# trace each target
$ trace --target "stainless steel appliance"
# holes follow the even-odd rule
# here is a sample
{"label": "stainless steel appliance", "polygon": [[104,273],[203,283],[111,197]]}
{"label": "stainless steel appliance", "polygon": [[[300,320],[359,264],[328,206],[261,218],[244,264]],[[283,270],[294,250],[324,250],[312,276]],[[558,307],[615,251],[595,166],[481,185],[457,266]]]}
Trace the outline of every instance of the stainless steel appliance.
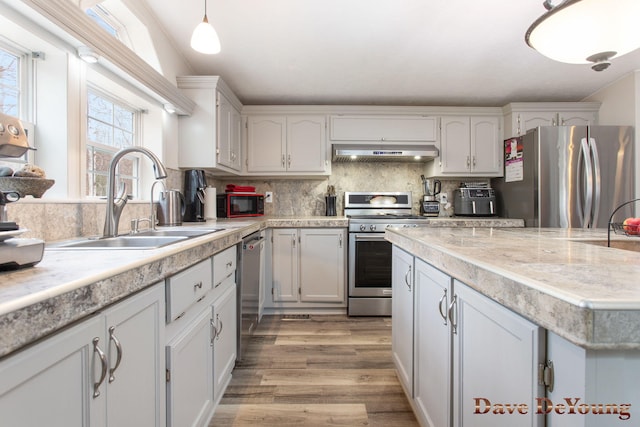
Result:
{"label": "stainless steel appliance", "polygon": [[413,201],[411,192],[345,192],[345,214],[349,219],[348,280],[348,315],[353,316],[391,316],[392,271],[392,244],[384,239],[385,229],[389,227],[416,227],[429,221],[426,217],[412,214]]}
{"label": "stainless steel appliance", "polygon": [[454,214],[457,216],[475,216],[484,217],[496,215],[496,202],[495,191],[490,187],[488,183],[478,182],[471,182],[467,183],[462,183],[459,188],[454,190]]}
{"label": "stainless steel appliance", "polygon": [[422,216],[426,216],[435,217],[439,216],[440,204],[436,197],[441,191],[441,183],[439,180],[425,179],[423,174],[422,179],[424,188],[424,192],[420,208]]}
{"label": "stainless steel appliance", "polygon": [[182,224],[182,219],[185,213],[185,198],[179,190],[169,190],[160,192],[158,201],[157,216],[159,226],[178,226]]}
{"label": "stainless steel appliance", "polygon": [[438,157],[439,153],[438,148],[432,144],[408,145],[392,145],[386,146],[375,143],[370,145],[364,144],[350,145],[334,144],[332,160],[335,162],[378,162],[382,161],[405,162],[425,162]]}
{"label": "stainless steel appliance", "polygon": [[241,361],[248,345],[248,341],[259,321],[259,304],[260,278],[262,273],[261,262],[263,257],[264,243],[264,236],[263,232],[255,232],[243,238],[240,249],[238,252],[239,258],[238,263],[239,267],[237,279],[237,360]]}
{"label": "stainless steel appliance", "polygon": [[[604,126],[552,126],[533,129],[523,136],[505,141],[505,177],[491,180],[498,197],[498,214],[505,217],[523,218],[527,227],[560,227],[564,228],[595,227],[607,227],[610,215],[618,205],[634,198],[634,140],[632,127]],[[627,217],[634,216],[633,203],[617,212],[615,222],[621,222]]]}
{"label": "stainless steel appliance", "polygon": [[185,209],[183,219],[186,222],[200,222],[207,221],[204,214],[205,196],[205,190],[207,186],[204,170],[186,170],[184,174],[184,187]]}
{"label": "stainless steel appliance", "polygon": [[41,261],[44,251],[44,241],[39,239],[27,238],[15,238],[28,230],[18,228],[20,227],[14,221],[8,221],[6,209],[6,204],[19,200],[20,196],[17,192],[5,191],[0,191],[0,271],[18,269],[32,266]]}

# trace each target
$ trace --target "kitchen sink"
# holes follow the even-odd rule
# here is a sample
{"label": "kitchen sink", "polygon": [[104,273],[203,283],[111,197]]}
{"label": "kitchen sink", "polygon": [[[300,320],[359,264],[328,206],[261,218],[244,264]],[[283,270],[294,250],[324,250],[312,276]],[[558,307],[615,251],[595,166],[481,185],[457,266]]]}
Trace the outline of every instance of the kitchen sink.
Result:
{"label": "kitchen sink", "polygon": [[143,237],[149,236],[158,237],[171,237],[175,236],[190,237],[196,237],[204,235],[223,230],[224,229],[183,229],[185,230],[177,229],[171,229],[167,230],[159,229],[154,230],[146,230],[129,236],[134,237],[140,236]]}
{"label": "kitchen sink", "polygon": [[193,238],[223,230],[221,229],[177,229],[161,230],[151,230],[140,232],[135,234],[123,235],[115,237],[98,239],[85,239],[51,244],[47,245],[47,249],[54,250],[79,249],[152,249],[161,247]]}
{"label": "kitchen sink", "polygon": [[[610,247],[613,248],[631,251],[640,252],[640,239],[634,240],[629,239],[627,240],[611,240]],[[575,242],[607,247],[607,239],[601,240],[572,240]]]}

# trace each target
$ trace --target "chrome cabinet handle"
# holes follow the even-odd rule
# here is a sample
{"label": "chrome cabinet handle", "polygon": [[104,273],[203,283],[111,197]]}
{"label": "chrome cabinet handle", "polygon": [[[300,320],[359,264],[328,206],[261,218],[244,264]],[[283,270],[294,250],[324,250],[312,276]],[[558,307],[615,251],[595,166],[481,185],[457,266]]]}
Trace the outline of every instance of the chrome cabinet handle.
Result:
{"label": "chrome cabinet handle", "polygon": [[223,323],[221,319],[219,318],[219,314],[216,314],[216,323],[219,323],[220,325],[219,330],[216,326],[216,340],[220,340],[220,336],[223,330]]}
{"label": "chrome cabinet handle", "polygon": [[196,289],[202,289],[203,284],[201,280],[200,282],[199,282],[195,284],[194,285],[194,292],[198,290]]}
{"label": "chrome cabinet handle", "polygon": [[227,263],[226,266],[227,268],[231,268],[233,264],[233,262],[231,261]]}
{"label": "chrome cabinet handle", "polygon": [[342,248],[343,244],[343,240],[342,235],[339,235],[339,248]]}
{"label": "chrome cabinet handle", "polygon": [[282,158],[281,163],[282,161],[282,166],[284,169],[285,165],[285,154],[282,154]]}
{"label": "chrome cabinet handle", "polygon": [[[457,317],[457,295],[453,295],[453,297],[448,309],[448,314],[449,322],[450,320],[452,326],[452,330],[454,334],[457,334],[457,323],[455,317]],[[454,311],[456,311],[455,315]]]}
{"label": "chrome cabinet handle", "polygon": [[209,336],[209,344],[212,348],[213,346],[213,340],[217,339],[216,338],[216,326],[213,322],[213,319],[209,319],[209,329],[210,327]]}
{"label": "chrome cabinet handle", "polygon": [[411,272],[412,269],[410,265],[409,268],[404,278],[405,282],[408,287],[409,291],[411,291],[411,285],[409,281],[408,277]]}
{"label": "chrome cabinet handle", "polygon": [[114,367],[109,369],[109,383],[113,382],[115,379],[114,373],[118,368],[121,362],[122,358],[122,347],[120,342],[114,333],[116,328],[112,325],[109,329],[109,338],[114,344],[116,348],[117,353],[115,365]]}
{"label": "chrome cabinet handle", "polygon": [[446,306],[447,298],[447,290],[445,287],[443,295],[440,300],[439,303],[438,308],[440,316],[443,318],[445,327],[448,323],[447,322],[447,315],[443,310],[443,306]]}
{"label": "chrome cabinet handle", "polygon": [[290,169],[291,165],[291,157],[290,153],[287,157],[288,166]]}
{"label": "chrome cabinet handle", "polygon": [[100,359],[101,363],[101,375],[98,381],[94,382],[93,389],[93,398],[97,398],[100,394],[99,388],[103,383],[107,373],[107,364],[108,366],[107,358],[104,352],[100,349],[99,345],[99,338],[95,337],[93,340],[94,353],[97,353]]}

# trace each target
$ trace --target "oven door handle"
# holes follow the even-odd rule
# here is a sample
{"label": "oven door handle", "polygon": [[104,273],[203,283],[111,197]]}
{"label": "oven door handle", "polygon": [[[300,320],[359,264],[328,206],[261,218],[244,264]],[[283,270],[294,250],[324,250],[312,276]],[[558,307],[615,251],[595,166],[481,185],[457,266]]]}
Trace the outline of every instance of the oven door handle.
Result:
{"label": "oven door handle", "polygon": [[363,234],[356,234],[354,235],[355,241],[383,241],[385,240],[384,235],[384,233],[367,233]]}

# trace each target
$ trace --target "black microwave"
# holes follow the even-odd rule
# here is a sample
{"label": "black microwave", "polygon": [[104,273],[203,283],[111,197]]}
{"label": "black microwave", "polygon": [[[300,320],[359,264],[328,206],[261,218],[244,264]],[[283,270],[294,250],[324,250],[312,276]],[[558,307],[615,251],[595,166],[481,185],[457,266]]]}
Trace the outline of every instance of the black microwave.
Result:
{"label": "black microwave", "polygon": [[218,218],[229,218],[241,217],[264,216],[264,195],[255,193],[235,193],[231,192],[229,193],[221,194],[216,196],[216,209]]}

